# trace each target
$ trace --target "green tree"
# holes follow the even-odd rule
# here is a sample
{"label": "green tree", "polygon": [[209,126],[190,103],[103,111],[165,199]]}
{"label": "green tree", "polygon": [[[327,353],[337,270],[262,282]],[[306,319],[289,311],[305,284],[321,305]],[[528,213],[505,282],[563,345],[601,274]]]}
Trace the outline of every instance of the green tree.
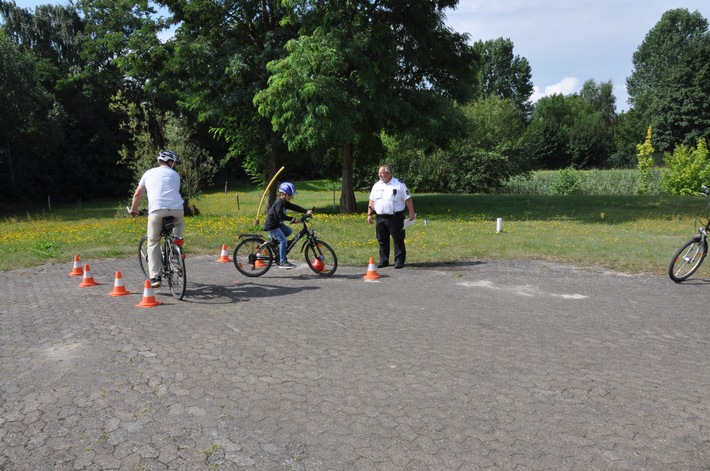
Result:
{"label": "green tree", "polygon": [[530,99],[534,90],[531,67],[526,58],[515,55],[513,51],[514,47],[513,42],[509,39],[498,38],[493,40],[475,42],[473,48],[480,57],[480,67],[479,76],[481,97],[492,95],[509,100],[528,116],[532,110]]}
{"label": "green tree", "polygon": [[572,163],[572,157],[569,152],[569,131],[566,125],[568,112],[565,103],[565,97],[559,93],[551,96],[541,98],[535,105],[531,119],[524,136],[525,145],[529,155],[528,165],[530,168],[557,169],[569,167]]}
{"label": "green tree", "polygon": [[653,172],[654,162],[653,158],[654,148],[652,142],[652,129],[649,126],[646,139],[642,144],[637,144],[637,151],[638,167],[640,175],[639,185],[637,192],[640,194],[647,194],[652,192],[653,184]]}
{"label": "green tree", "polygon": [[[49,175],[45,172],[53,167],[48,154],[53,150],[51,146],[51,136],[56,133],[57,118],[55,105],[52,95],[39,83],[36,71],[37,61],[29,52],[21,50],[8,38],[4,31],[0,30],[0,99],[3,108],[0,114],[0,179],[3,183],[0,187],[0,200],[11,201],[23,196],[27,193],[21,190],[29,187],[34,188],[46,186],[48,182],[44,179]],[[45,131],[48,140],[37,139]],[[45,199],[48,193],[42,192]]]}
{"label": "green tree", "polygon": [[627,82],[630,103],[642,117],[643,125],[654,127],[654,147],[662,152],[669,151],[677,144],[693,145],[701,137],[707,138],[710,133],[710,85],[708,78],[708,65],[710,61],[710,38],[707,21],[698,11],[691,13],[686,9],[673,9],[664,13],[659,21],[648,33],[632,59],[634,69]]}
{"label": "green tree", "polygon": [[447,28],[443,21],[443,10],[457,6],[457,0],[426,1],[387,0],[377,3],[331,0],[315,1],[293,1],[294,11],[303,27],[298,38],[287,43],[288,56],[269,65],[271,76],[267,87],[254,97],[260,113],[270,119],[274,129],[282,133],[290,149],[322,149],[337,147],[342,151],[342,187],[340,203],[341,213],[351,213],[357,210],[354,192],[354,158],[357,145],[379,138],[381,129],[394,134],[410,128],[430,128],[440,126],[435,120],[435,113],[451,103],[451,99],[468,100],[471,92],[470,84],[475,82],[474,68],[475,54],[466,43],[466,36],[458,34]]}
{"label": "green tree", "polygon": [[[168,0],[167,5],[178,25],[172,44],[174,51],[164,70],[160,86],[168,93],[172,91],[183,110],[194,113],[201,124],[211,129],[213,135],[228,146],[220,163],[238,162],[256,183],[268,182],[283,165],[288,164],[287,175],[294,168],[295,156],[288,151],[279,133],[273,130],[270,122],[258,114],[253,102],[254,95],[267,84],[268,72],[265,64],[284,56],[286,41],[296,36],[298,27],[293,18],[286,18],[287,8],[282,2],[266,2],[259,0],[232,0],[218,3],[206,0]],[[274,190],[269,194],[269,205],[274,200]]]}
{"label": "green tree", "polygon": [[663,188],[670,194],[679,195],[690,195],[699,193],[702,185],[707,185],[710,180],[710,157],[705,139],[701,138],[698,142],[696,147],[690,147],[682,145],[677,146],[672,154],[668,153],[665,158],[666,170],[663,174],[662,181]]}

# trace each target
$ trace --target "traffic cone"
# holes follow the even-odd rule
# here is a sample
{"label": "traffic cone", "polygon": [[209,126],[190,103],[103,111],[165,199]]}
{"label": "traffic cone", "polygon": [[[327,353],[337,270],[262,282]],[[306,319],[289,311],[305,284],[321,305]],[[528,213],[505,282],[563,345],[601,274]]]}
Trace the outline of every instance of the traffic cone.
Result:
{"label": "traffic cone", "polygon": [[116,271],[114,286],[114,290],[108,294],[114,296],[121,296],[131,294],[125,287],[123,280],[122,275],[120,271]]}
{"label": "traffic cone", "polygon": [[217,262],[224,263],[232,262],[232,261],[229,257],[226,244],[223,244],[220,257],[217,261]]}
{"label": "traffic cone", "polygon": [[364,280],[375,280],[380,278],[381,277],[376,271],[376,267],[374,262],[374,258],[371,257],[369,260],[368,269],[367,273],[363,277]]}
{"label": "traffic cone", "polygon": [[146,280],[145,284],[143,297],[140,303],[135,306],[139,307],[150,308],[163,304],[162,302],[156,301],[154,293],[151,284],[150,280]]}
{"label": "traffic cone", "polygon": [[69,276],[82,276],[83,274],[83,270],[81,266],[81,263],[79,255],[75,255],[73,264],[73,268],[71,272],[70,271]]}
{"label": "traffic cone", "polygon": [[262,257],[268,258],[268,249],[267,249],[262,252],[261,251],[257,252],[257,258],[255,261],[254,266],[257,268],[265,268],[267,265],[264,261]]}
{"label": "traffic cone", "polygon": [[95,286],[99,284],[99,283],[94,280],[91,274],[89,265],[85,263],[83,270],[83,277],[82,281],[79,286],[80,287],[86,287]]}

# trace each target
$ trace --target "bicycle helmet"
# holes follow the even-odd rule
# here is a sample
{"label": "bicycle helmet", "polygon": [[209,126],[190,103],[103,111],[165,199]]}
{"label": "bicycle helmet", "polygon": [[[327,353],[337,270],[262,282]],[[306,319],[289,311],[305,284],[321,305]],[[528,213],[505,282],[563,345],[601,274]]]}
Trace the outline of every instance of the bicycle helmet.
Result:
{"label": "bicycle helmet", "polygon": [[279,191],[292,196],[296,194],[296,189],[294,185],[292,183],[288,182],[284,182],[279,185]]}
{"label": "bicycle helmet", "polygon": [[160,162],[166,162],[173,161],[177,164],[180,163],[180,160],[176,153],[172,151],[168,150],[161,150],[158,155],[157,160]]}

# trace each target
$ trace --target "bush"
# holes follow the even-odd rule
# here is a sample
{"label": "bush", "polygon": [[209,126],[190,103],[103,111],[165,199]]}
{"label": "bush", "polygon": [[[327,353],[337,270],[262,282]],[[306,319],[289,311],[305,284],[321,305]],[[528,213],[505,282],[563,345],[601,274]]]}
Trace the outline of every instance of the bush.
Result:
{"label": "bush", "polygon": [[673,195],[683,195],[696,194],[699,192],[702,185],[710,183],[710,162],[708,156],[708,151],[705,139],[700,139],[696,148],[690,148],[682,145],[675,148],[673,154],[667,154],[665,160],[667,171],[663,174],[662,185],[666,192]]}
{"label": "bush", "polygon": [[574,168],[570,167],[565,169],[560,170],[557,178],[553,184],[551,189],[553,195],[567,195],[578,194],[580,190],[580,178],[577,171]]}

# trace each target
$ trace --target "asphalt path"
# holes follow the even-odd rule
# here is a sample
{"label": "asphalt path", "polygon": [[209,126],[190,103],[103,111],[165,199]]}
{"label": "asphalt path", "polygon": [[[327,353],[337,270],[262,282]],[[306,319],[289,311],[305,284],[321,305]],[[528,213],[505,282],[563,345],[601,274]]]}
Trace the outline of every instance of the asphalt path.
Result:
{"label": "asphalt path", "polygon": [[[302,260],[294,270],[273,269],[261,278],[244,278],[231,264],[218,263],[215,257],[187,257],[188,285],[184,301],[173,300],[165,286],[153,292],[162,305],[148,309],[136,306],[146,295],[136,260],[84,260],[98,286],[79,288],[82,277],[68,277],[73,262],[0,272],[0,470],[244,470],[710,470],[710,280],[701,273],[684,284],[675,284],[664,275],[630,275],[538,261],[477,261],[378,269],[378,281],[362,280],[369,265],[342,267],[329,279],[313,274]],[[109,297],[118,270],[130,295]]]}

